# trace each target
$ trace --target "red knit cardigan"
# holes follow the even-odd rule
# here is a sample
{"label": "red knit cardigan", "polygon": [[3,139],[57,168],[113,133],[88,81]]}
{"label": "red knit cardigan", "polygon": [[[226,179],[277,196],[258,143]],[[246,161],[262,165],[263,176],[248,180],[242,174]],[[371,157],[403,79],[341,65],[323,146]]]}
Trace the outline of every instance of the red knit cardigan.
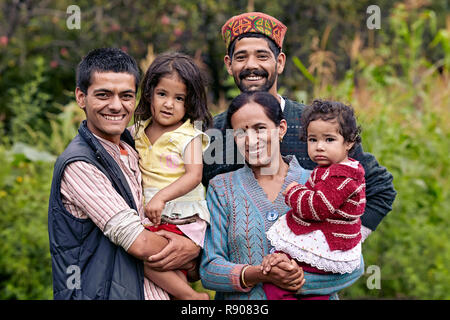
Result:
{"label": "red knit cardigan", "polygon": [[297,235],[309,233],[316,230],[322,231],[331,250],[348,250],[356,246],[361,239],[361,222],[360,217],[364,212],[366,200],[365,195],[364,168],[358,162],[358,169],[342,164],[333,164],[327,167],[317,167],[313,170],[309,179],[305,185],[297,185],[289,190],[285,197],[286,204],[292,208],[287,214],[287,223],[290,229]]}

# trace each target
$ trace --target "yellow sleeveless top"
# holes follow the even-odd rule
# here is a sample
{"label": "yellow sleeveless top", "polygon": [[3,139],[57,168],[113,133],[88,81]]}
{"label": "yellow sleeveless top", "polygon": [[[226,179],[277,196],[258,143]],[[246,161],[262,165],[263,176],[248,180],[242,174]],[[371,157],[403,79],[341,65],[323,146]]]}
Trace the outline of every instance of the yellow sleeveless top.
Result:
{"label": "yellow sleeveless top", "polygon": [[[141,123],[137,129],[134,136],[135,142],[135,147],[139,154],[139,165],[142,175],[142,183],[145,194],[152,196],[159,190],[167,186],[175,181],[185,173],[185,168],[183,160],[185,149],[190,142],[198,136],[202,136],[202,148],[204,152],[209,145],[209,138],[206,134],[194,127],[190,120],[185,121],[181,126],[173,131],[167,132],[161,135],[152,146],[145,132],[145,128],[151,123],[151,118]],[[170,203],[182,202],[185,204],[190,201],[199,201],[203,202],[205,199],[205,188],[201,183],[187,194],[183,196],[168,202],[165,207],[170,206]],[[183,212],[175,214],[177,218],[183,218],[192,214],[184,207]],[[200,217],[209,222],[209,215],[206,217],[200,213]],[[148,196],[146,196],[145,202],[149,202]]]}

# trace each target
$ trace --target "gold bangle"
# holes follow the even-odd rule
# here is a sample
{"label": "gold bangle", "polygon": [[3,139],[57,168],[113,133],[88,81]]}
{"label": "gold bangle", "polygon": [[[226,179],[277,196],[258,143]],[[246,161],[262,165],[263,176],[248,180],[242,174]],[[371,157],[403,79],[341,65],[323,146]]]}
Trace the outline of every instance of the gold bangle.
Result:
{"label": "gold bangle", "polygon": [[244,288],[248,288],[253,286],[250,286],[246,283],[244,279],[244,275],[246,270],[247,269],[251,266],[250,265],[246,265],[245,268],[244,266],[241,272],[241,281],[243,285]]}

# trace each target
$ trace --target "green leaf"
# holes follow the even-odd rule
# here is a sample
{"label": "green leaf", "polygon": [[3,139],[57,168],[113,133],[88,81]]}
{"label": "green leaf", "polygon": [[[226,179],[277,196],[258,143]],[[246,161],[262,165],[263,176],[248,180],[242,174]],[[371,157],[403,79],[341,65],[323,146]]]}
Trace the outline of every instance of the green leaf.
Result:
{"label": "green leaf", "polygon": [[307,69],[303,64],[299,58],[294,56],[291,60],[295,63],[294,64],[300,71],[310,82],[315,83],[316,83],[316,79],[315,78]]}

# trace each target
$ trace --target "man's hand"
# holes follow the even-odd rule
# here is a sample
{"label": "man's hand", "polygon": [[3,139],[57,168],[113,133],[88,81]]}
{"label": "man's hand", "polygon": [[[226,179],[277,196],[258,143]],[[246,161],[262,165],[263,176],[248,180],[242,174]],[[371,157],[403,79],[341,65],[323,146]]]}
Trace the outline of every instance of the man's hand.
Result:
{"label": "man's hand", "polygon": [[167,239],[169,243],[158,253],[149,257],[145,262],[146,265],[155,270],[160,271],[166,271],[180,269],[198,256],[200,252],[200,247],[187,237],[163,230],[160,230],[155,233]]}

